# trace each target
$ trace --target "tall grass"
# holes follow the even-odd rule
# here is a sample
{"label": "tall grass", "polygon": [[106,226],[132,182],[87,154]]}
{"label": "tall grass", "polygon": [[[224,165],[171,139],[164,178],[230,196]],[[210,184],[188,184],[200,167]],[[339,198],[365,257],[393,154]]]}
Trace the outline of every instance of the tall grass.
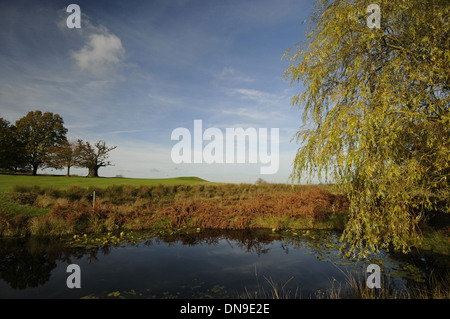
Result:
{"label": "tall grass", "polygon": [[25,193],[43,195],[48,195],[55,198],[66,198],[72,201],[90,198],[94,192],[105,200],[112,202],[122,202],[131,201],[137,198],[143,198],[155,200],[170,200],[177,199],[181,201],[188,199],[196,200],[203,199],[221,199],[240,200],[253,198],[257,195],[266,194],[291,194],[297,192],[301,192],[315,190],[320,190],[335,195],[329,191],[329,186],[307,186],[299,185],[295,186],[284,184],[269,184],[263,183],[258,185],[250,184],[219,184],[169,185],[159,184],[151,186],[147,185],[117,184],[110,184],[104,187],[92,185],[85,187],[78,184],[72,184],[63,189],[51,185],[47,186],[31,185],[14,185],[11,192],[18,193]]}
{"label": "tall grass", "polygon": [[299,287],[298,287],[293,291],[286,287],[293,278],[293,277],[290,278],[283,283],[276,282],[270,277],[263,276],[264,280],[262,284],[257,273],[256,264],[255,266],[255,277],[257,285],[256,290],[251,291],[247,288],[245,288],[243,293],[239,293],[239,298],[244,299],[293,299],[300,298]]}
{"label": "tall grass", "polygon": [[[369,288],[366,283],[367,277],[357,276],[347,271],[344,283],[337,281],[334,277],[330,281],[330,286],[324,290],[318,290],[305,298],[326,299],[450,299],[450,276],[445,276],[439,279],[432,275],[428,281],[423,283],[416,282],[409,283],[408,289],[397,289],[392,285],[389,275],[384,275],[381,279],[381,288]],[[248,299],[294,299],[303,298],[299,286],[294,290],[287,287],[292,278],[284,282],[276,282],[271,278],[264,277],[263,283],[260,282],[255,267],[255,274],[257,285],[256,290],[251,291],[245,287],[244,292],[239,294],[239,298]]]}
{"label": "tall grass", "polygon": [[[13,200],[37,209],[50,209],[46,216],[34,216],[25,226],[31,234],[63,235],[78,231],[89,232],[100,232],[104,230],[125,229],[139,230],[159,228],[178,228],[182,227],[234,229],[259,228],[270,228],[277,230],[288,228],[333,228],[333,218],[338,220],[338,215],[346,212],[347,204],[345,196],[327,192],[318,187],[293,187],[289,185],[263,184],[256,185],[242,184],[157,185],[153,186],[117,185],[113,184],[103,188],[94,186],[86,187],[72,185],[66,189],[58,189],[52,186],[41,187],[37,186],[15,186]],[[92,200],[95,191],[95,204]],[[67,225],[63,226],[65,220]]]}
{"label": "tall grass", "polygon": [[391,283],[391,278],[385,274],[381,277],[381,288],[369,288],[366,283],[367,277],[363,277],[357,276],[347,271],[346,276],[346,280],[344,285],[333,278],[331,282],[330,288],[326,289],[325,293],[321,292],[315,295],[319,298],[332,299],[450,299],[450,274],[438,279],[433,275],[425,282],[408,282],[408,288],[399,289],[394,287]]}

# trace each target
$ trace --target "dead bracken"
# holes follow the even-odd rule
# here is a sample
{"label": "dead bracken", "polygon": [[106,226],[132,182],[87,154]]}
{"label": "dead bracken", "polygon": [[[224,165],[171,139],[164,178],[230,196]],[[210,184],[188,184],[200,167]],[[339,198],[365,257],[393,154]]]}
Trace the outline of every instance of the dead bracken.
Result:
{"label": "dead bracken", "polygon": [[[270,228],[274,230],[288,229],[341,228],[345,225],[346,213],[348,209],[348,202],[345,195],[331,193],[326,187],[315,186],[294,188],[286,185],[266,184],[268,185],[225,184],[221,185],[177,185],[149,187],[113,186],[104,189],[96,188],[96,201],[94,206],[89,195],[93,190],[73,187],[65,191],[55,192],[51,190],[33,188],[33,191],[22,190],[12,198],[26,205],[38,207],[49,207],[48,213],[21,219],[21,234],[46,235],[64,235],[86,233],[99,233],[111,231],[161,229],[187,227],[192,228],[231,229]],[[0,217],[1,229],[5,230],[12,225],[18,226],[14,223],[15,216],[3,214]],[[1,235],[7,235],[6,230]]]}

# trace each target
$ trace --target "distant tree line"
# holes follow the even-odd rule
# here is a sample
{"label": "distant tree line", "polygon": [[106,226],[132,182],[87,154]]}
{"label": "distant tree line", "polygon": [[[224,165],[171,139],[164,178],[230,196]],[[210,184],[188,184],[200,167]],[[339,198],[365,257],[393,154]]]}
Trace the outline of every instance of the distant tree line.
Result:
{"label": "distant tree line", "polygon": [[114,150],[117,147],[108,147],[103,139],[94,144],[80,139],[76,140],[69,140],[66,135],[68,131],[64,126],[63,118],[58,114],[54,114],[50,112],[46,112],[38,111],[31,111],[25,116],[16,121],[15,126],[0,116],[0,168],[16,172],[21,171],[31,171],[33,175],[37,175],[38,168],[50,168],[61,169],[66,168],[67,176],[70,176],[70,169],[74,167],[87,168],[89,171],[88,176],[93,177],[97,177],[99,168],[112,165],[108,159],[110,151]]}

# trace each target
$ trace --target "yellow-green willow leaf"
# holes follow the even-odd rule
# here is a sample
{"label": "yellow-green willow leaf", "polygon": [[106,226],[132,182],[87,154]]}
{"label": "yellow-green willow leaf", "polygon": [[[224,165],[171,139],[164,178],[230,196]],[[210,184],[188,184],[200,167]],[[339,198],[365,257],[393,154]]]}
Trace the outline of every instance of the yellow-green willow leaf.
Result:
{"label": "yellow-green willow leaf", "polygon": [[450,31],[449,23],[450,7],[447,0],[414,0],[402,1],[380,0],[376,3],[381,7],[381,24],[379,29],[369,29],[366,24],[366,8],[373,1],[361,0],[317,0],[307,29],[308,39],[284,55],[291,60],[284,77],[292,83],[302,84],[303,92],[291,100],[303,114],[304,128],[297,133],[296,140],[301,142],[294,161],[293,181],[312,181],[317,175],[337,184],[347,194],[350,201],[350,218],[343,236],[350,252],[360,251],[363,255],[391,244],[400,251],[408,251],[412,242],[417,242],[419,235],[418,223],[428,210],[435,209],[449,213],[450,147],[450,128],[449,99]]}

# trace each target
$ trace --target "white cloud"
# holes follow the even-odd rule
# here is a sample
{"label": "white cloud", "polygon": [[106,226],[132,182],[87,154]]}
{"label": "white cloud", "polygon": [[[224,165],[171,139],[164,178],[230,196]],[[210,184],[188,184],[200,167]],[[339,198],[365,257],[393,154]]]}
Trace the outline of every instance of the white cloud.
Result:
{"label": "white cloud", "polygon": [[116,35],[110,32],[108,28],[101,24],[95,24],[90,16],[86,15],[82,9],[81,16],[81,28],[76,30],[67,28],[66,23],[67,15],[65,7],[57,12],[58,17],[56,24],[61,33],[68,42],[73,48],[69,53],[78,68],[83,71],[87,71],[94,75],[103,75],[109,71],[113,71],[119,66],[124,64],[125,52],[121,39]]}
{"label": "white cloud", "polygon": [[88,70],[96,75],[103,74],[108,70],[121,64],[123,61],[125,54],[125,50],[120,39],[116,35],[108,33],[98,33],[92,34],[88,37],[88,41],[83,48],[78,51],[71,52],[71,56],[75,61],[78,67],[82,70]]}

